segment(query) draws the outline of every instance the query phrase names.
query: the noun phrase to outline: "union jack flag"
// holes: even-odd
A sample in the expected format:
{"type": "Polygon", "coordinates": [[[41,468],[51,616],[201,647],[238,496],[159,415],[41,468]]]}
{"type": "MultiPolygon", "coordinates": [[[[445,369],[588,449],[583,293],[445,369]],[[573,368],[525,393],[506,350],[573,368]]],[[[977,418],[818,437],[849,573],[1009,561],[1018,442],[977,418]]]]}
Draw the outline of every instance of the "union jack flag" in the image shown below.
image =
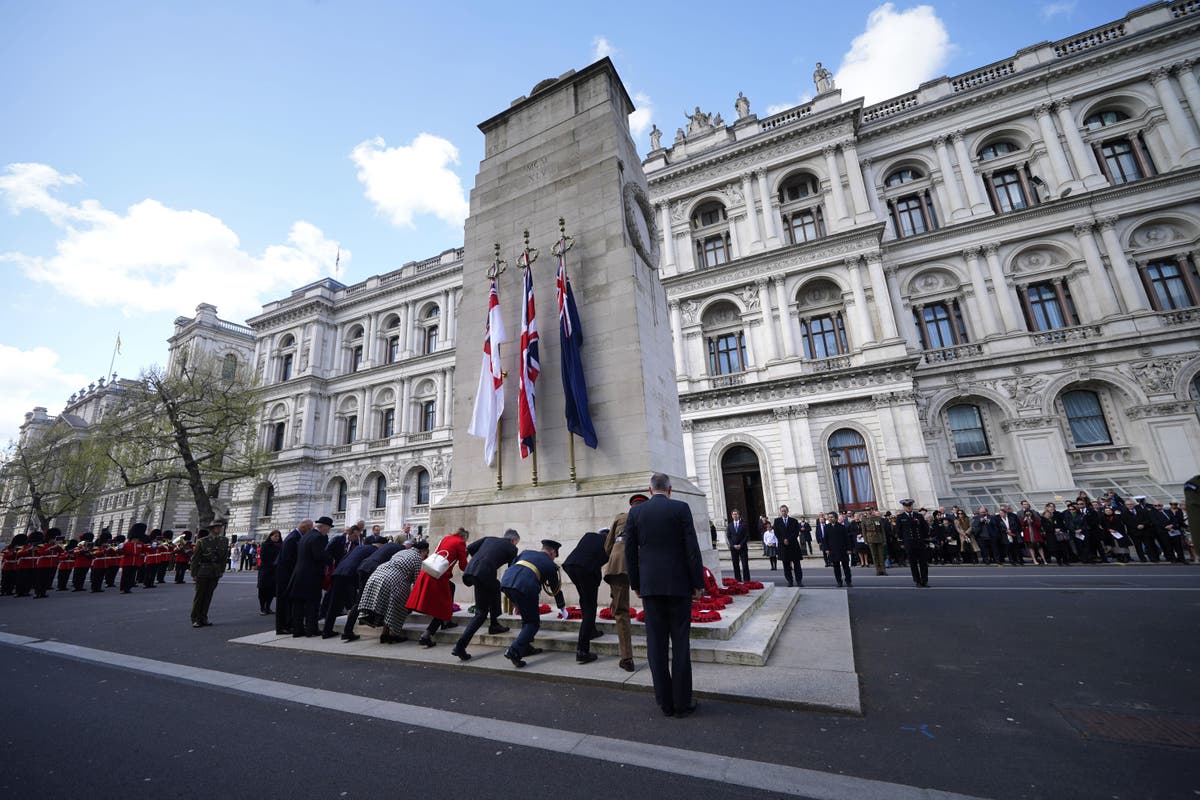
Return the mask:
{"type": "Polygon", "coordinates": [[[538,341],[532,270],[528,260],[523,257],[524,275],[520,351],[518,424],[521,458],[527,458],[533,448],[536,434],[535,385],[540,369],[538,341]]]}

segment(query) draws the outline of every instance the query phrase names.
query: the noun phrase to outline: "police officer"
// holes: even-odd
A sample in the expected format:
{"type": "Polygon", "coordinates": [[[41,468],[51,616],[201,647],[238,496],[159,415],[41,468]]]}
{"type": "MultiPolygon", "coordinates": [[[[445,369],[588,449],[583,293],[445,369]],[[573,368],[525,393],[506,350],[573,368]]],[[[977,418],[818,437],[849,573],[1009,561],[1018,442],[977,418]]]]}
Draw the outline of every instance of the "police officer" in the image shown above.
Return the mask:
{"type": "Polygon", "coordinates": [[[868,546],[877,575],[887,576],[886,568],[885,551],[886,538],[881,518],[876,508],[872,507],[862,516],[861,525],[864,538],[868,546]]]}
{"type": "Polygon", "coordinates": [[[902,538],[915,586],[928,587],[928,549],[929,529],[928,524],[923,516],[913,511],[914,500],[910,498],[900,500],[903,510],[895,516],[895,526],[897,533],[902,538]]]}

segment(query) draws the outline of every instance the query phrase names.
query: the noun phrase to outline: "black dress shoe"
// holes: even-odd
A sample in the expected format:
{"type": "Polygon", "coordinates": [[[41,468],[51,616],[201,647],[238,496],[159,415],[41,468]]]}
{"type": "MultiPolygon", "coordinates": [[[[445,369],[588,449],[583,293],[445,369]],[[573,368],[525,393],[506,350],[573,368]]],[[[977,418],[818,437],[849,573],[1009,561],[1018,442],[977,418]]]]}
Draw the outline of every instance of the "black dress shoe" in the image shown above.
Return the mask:
{"type": "Polygon", "coordinates": [[[585,653],[577,653],[576,659],[578,664],[587,664],[596,661],[599,657],[594,653],[589,652],[585,653]]]}
{"type": "Polygon", "coordinates": [[[451,654],[457,657],[461,661],[465,662],[470,660],[472,657],[466,650],[456,646],[452,649],[451,654]]]}
{"type": "Polygon", "coordinates": [[[431,648],[436,646],[436,642],[427,635],[422,635],[418,640],[421,645],[426,648],[431,648]]]}
{"type": "Polygon", "coordinates": [[[441,626],[441,629],[446,630],[457,628],[460,624],[452,620],[445,623],[441,626]]]}
{"type": "Polygon", "coordinates": [[[696,712],[698,708],[698,702],[691,702],[686,708],[675,711],[675,718],[681,718],[689,716],[696,712]]]}
{"type": "Polygon", "coordinates": [[[534,646],[528,646],[526,655],[537,655],[543,653],[543,648],[538,647],[534,646]]]}
{"type": "Polygon", "coordinates": [[[600,638],[604,636],[604,631],[600,630],[594,630],[590,637],[592,640],[600,638]]]}
{"type": "Polygon", "coordinates": [[[320,635],[322,639],[327,639],[332,638],[338,634],[331,632],[324,632],[320,635]]]}
{"type": "Polygon", "coordinates": [[[511,628],[507,626],[497,624],[495,625],[490,625],[488,629],[488,634],[495,635],[509,632],[511,628]]]}
{"type": "Polygon", "coordinates": [[[674,717],[675,715],[674,709],[670,707],[662,707],[661,710],[663,717],[674,717]]]}
{"type": "Polygon", "coordinates": [[[635,671],[634,663],[632,658],[627,659],[621,659],[619,662],[619,667],[624,670],[631,673],[635,671]]]}
{"type": "Polygon", "coordinates": [[[518,668],[522,668],[526,666],[526,662],[514,651],[510,650],[505,650],[504,656],[511,661],[514,666],[518,668]]]}
{"type": "Polygon", "coordinates": [[[342,640],[349,642],[357,641],[361,638],[359,634],[353,633],[343,633],[341,636],[342,640]]]}

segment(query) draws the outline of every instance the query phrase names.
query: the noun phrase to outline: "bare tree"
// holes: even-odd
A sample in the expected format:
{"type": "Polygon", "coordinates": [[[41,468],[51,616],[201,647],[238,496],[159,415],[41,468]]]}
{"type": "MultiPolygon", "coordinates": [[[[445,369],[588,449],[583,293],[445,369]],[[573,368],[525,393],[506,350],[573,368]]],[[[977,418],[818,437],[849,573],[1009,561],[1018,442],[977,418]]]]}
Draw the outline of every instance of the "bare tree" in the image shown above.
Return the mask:
{"type": "Polygon", "coordinates": [[[78,429],[60,419],[44,427],[26,432],[19,441],[12,441],[0,456],[6,489],[0,503],[5,516],[15,520],[25,516],[42,530],[48,529],[56,518],[69,517],[86,508],[104,487],[109,464],[103,452],[85,430],[78,429]]]}
{"type": "Polygon", "coordinates": [[[190,361],[183,359],[169,370],[154,366],[143,371],[135,385],[126,386],[121,397],[100,422],[105,452],[123,485],[132,487],[176,481],[190,488],[201,526],[207,526],[216,516],[214,505],[224,483],[261,474],[267,455],[259,445],[255,431],[261,396],[244,364],[231,372],[221,361],[199,357],[190,361]]]}

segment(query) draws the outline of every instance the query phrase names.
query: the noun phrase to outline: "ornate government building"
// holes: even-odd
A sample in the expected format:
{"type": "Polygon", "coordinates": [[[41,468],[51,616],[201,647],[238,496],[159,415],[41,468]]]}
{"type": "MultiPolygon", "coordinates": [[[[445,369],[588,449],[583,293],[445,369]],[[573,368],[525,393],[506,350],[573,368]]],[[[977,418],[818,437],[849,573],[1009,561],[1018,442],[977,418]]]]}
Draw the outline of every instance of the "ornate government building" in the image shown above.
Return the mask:
{"type": "MultiPolygon", "coordinates": [[[[932,81],[870,107],[822,78],[812,102],[760,119],[739,95],[729,122],[697,108],[665,148],[656,129],[645,161],[674,343],[688,472],[709,499],[711,518],[772,512],[785,502],[795,513],[894,505],[906,495],[925,505],[1038,501],[1116,486],[1121,493],[1173,497],[1200,463],[1200,85],[1197,80],[1200,4],[1183,2],[1146,5],[1122,19],[1058,42],[1038,44],[968,73],[932,81]]],[[[235,533],[287,528],[301,515],[329,512],[382,525],[389,533],[428,525],[429,506],[448,491],[453,469],[450,408],[455,344],[477,348],[483,320],[456,320],[463,251],[450,251],[349,287],[327,278],[269,304],[242,329],[207,312],[177,321],[173,352],[203,332],[207,349],[252,358],[267,389],[260,432],[273,460],[262,482],[237,487],[229,501],[235,533]]]]}

